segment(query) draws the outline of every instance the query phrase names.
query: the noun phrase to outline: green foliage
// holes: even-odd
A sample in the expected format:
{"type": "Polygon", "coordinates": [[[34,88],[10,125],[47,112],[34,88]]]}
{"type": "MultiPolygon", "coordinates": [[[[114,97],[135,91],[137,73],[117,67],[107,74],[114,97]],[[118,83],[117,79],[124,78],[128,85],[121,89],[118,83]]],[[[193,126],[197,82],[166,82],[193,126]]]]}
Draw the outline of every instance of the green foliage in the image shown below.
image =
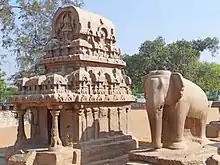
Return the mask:
{"type": "Polygon", "coordinates": [[[8,98],[9,96],[17,94],[18,89],[15,87],[11,86],[7,87],[6,82],[5,84],[4,77],[5,73],[0,71],[0,102],[1,102],[8,98]]]}
{"type": "Polygon", "coordinates": [[[39,60],[43,53],[43,48],[48,42],[52,37],[52,31],[51,27],[53,15],[57,9],[61,6],[66,5],[74,5],[80,7],[84,5],[82,0],[21,0],[17,0],[16,5],[12,5],[9,0],[2,0],[0,6],[0,16],[3,26],[1,30],[3,36],[2,41],[2,47],[11,51],[16,57],[17,64],[20,70],[15,74],[13,78],[16,78],[29,75],[32,73],[39,73],[45,71],[39,67],[39,60]]]}
{"type": "MultiPolygon", "coordinates": [[[[123,58],[126,61],[127,65],[125,72],[131,77],[132,81],[132,89],[135,93],[140,92],[141,82],[142,84],[141,77],[149,73],[149,71],[159,69],[164,69],[172,71],[176,71],[182,73],[184,77],[185,77],[195,82],[196,80],[203,87],[207,90],[211,90],[216,89],[216,84],[206,84],[207,79],[201,84],[202,78],[202,70],[204,65],[201,62],[201,65],[199,61],[201,53],[206,50],[211,52],[214,57],[216,55],[219,48],[219,42],[218,38],[212,38],[208,37],[204,39],[195,40],[189,41],[184,40],[179,40],[169,44],[166,44],[165,39],[161,37],[159,37],[152,41],[148,40],[142,43],[139,49],[139,53],[132,55],[124,55],[123,58]],[[198,76],[201,76],[199,80],[198,76]]],[[[210,76],[216,73],[218,69],[217,65],[210,64],[210,67],[214,67],[212,73],[213,74],[205,74],[210,76]]],[[[212,77],[206,77],[210,79],[212,77]]]]}
{"type": "Polygon", "coordinates": [[[6,86],[4,81],[3,78],[4,75],[3,72],[0,72],[0,101],[2,101],[2,99],[3,99],[6,86]]]}
{"type": "Polygon", "coordinates": [[[197,84],[203,88],[203,90],[211,92],[219,91],[220,89],[220,64],[215,63],[201,62],[199,63],[198,63],[194,70],[194,80],[197,84]]]}

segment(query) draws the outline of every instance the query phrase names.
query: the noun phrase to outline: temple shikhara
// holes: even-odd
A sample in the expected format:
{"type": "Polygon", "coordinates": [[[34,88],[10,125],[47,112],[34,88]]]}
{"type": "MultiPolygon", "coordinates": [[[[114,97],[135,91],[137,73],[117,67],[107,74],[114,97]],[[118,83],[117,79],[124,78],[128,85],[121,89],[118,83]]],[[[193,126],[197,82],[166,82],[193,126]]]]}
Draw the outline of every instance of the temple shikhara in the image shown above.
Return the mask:
{"type": "Polygon", "coordinates": [[[8,158],[8,163],[12,165],[17,165],[21,164],[25,161],[35,165],[56,165],[73,164],[82,165],[126,164],[128,152],[134,147],[134,141],[130,135],[128,122],[129,118],[130,103],[134,101],[134,97],[131,92],[131,79],[123,73],[123,69],[126,65],[120,55],[120,50],[116,45],[115,27],[108,19],[73,6],[68,7],[60,8],[55,14],[52,21],[53,37],[45,48],[45,53],[41,59],[41,63],[45,68],[45,74],[32,77],[25,77],[15,82],[19,89],[19,95],[14,96],[9,100],[14,106],[19,118],[19,123],[16,143],[10,150],[8,158]],[[30,110],[32,115],[31,126],[31,138],[27,139],[24,129],[24,115],[26,110],[30,110]]]}

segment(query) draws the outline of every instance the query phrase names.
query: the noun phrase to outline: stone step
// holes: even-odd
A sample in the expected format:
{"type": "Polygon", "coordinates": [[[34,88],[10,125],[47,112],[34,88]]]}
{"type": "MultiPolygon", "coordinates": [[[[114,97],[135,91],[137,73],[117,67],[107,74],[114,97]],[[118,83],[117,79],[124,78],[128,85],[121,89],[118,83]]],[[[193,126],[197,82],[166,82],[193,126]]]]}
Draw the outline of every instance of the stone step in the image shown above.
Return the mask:
{"type": "Polygon", "coordinates": [[[123,155],[118,157],[117,157],[113,159],[108,159],[92,162],[90,162],[83,165],[125,165],[126,163],[127,161],[128,163],[128,155],[123,155]]]}
{"type": "Polygon", "coordinates": [[[127,165],[154,165],[149,163],[144,162],[136,161],[131,161],[127,162],[127,165]]]}
{"type": "Polygon", "coordinates": [[[99,139],[86,141],[81,142],[74,144],[74,148],[79,148],[83,150],[84,152],[84,150],[88,150],[90,148],[98,146],[105,144],[107,144],[115,142],[128,140],[132,139],[132,136],[128,135],[117,135],[119,136],[114,136],[106,138],[99,139]]]}

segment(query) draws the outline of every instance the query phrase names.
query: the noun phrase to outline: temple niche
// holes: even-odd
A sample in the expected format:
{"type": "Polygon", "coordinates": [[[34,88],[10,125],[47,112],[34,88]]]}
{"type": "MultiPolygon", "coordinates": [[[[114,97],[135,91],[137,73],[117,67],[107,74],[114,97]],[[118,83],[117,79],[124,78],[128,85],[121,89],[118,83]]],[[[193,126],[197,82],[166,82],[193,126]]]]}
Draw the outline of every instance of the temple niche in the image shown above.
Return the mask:
{"type": "MultiPolygon", "coordinates": [[[[19,123],[17,140],[15,146],[13,146],[13,151],[22,149],[28,152],[37,151],[34,163],[45,164],[44,156],[49,157],[47,161],[48,165],[61,164],[88,164],[98,162],[97,164],[102,164],[118,162],[121,165],[126,163],[128,153],[134,145],[134,141],[130,135],[128,135],[129,129],[128,123],[129,117],[130,103],[134,101],[130,86],[131,82],[130,78],[124,74],[122,70],[126,65],[120,56],[120,50],[116,45],[115,29],[113,24],[108,19],[86,11],[76,7],[72,6],[58,9],[53,18],[52,26],[54,38],[48,44],[45,48],[45,53],[41,61],[46,70],[46,74],[33,77],[25,77],[17,81],[17,85],[19,89],[19,94],[10,98],[10,103],[12,103],[17,107],[16,111],[19,117],[19,123]],[[24,129],[23,117],[27,109],[31,110],[32,114],[31,133],[31,138],[27,140],[24,129]],[[44,151],[38,152],[39,148],[44,148],[44,151]],[[53,160],[51,155],[55,155],[57,158],[53,160]],[[58,156],[63,154],[63,158],[58,156]]],[[[9,161],[12,165],[14,160],[13,156],[17,156],[14,151],[9,157],[9,161]]]]}

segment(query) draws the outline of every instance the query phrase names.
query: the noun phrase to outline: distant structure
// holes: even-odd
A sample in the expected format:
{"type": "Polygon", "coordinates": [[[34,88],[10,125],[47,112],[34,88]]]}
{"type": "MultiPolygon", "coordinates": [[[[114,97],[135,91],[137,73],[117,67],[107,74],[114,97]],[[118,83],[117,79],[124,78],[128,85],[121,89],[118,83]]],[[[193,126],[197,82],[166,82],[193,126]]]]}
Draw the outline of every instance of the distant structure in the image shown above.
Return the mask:
{"type": "Polygon", "coordinates": [[[134,141],[128,133],[129,129],[128,122],[129,118],[130,104],[135,100],[130,87],[132,80],[121,71],[126,65],[120,55],[120,50],[116,45],[115,29],[112,23],[107,19],[98,15],[91,13],[76,7],[71,6],[69,7],[61,8],[55,13],[52,25],[54,38],[48,44],[45,49],[45,54],[41,60],[41,64],[45,66],[46,74],[32,77],[25,77],[17,81],[16,85],[19,87],[19,95],[14,96],[8,101],[14,105],[19,118],[19,122],[17,138],[15,145],[8,150],[8,163],[12,165],[24,161],[34,162],[32,164],[62,165],[67,164],[98,164],[126,164],[128,157],[127,155],[134,145],[134,141]],[[27,109],[30,109],[32,114],[31,133],[31,138],[27,140],[24,129],[24,115],[27,109]],[[21,154],[16,152],[22,148],[25,152],[21,154]]]}

